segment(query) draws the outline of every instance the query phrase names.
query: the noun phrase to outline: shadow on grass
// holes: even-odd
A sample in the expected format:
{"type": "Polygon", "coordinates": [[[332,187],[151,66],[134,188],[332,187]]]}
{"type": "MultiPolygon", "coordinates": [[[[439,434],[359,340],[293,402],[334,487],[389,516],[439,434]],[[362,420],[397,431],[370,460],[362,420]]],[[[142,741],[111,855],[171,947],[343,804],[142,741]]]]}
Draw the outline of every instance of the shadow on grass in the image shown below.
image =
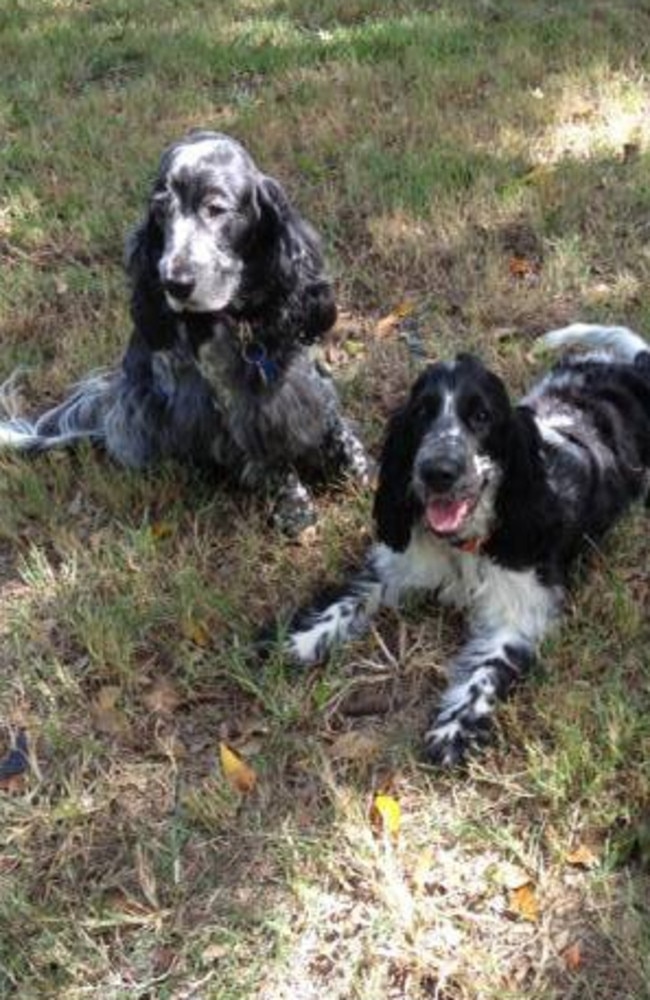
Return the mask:
{"type": "MultiPolygon", "coordinates": [[[[302,677],[278,662],[259,675],[244,656],[249,632],[274,603],[297,603],[319,573],[317,563],[359,542],[362,514],[332,501],[317,552],[284,548],[267,532],[260,507],[229,497],[215,499],[189,475],[168,470],[139,482],[95,458],[63,472],[66,456],[46,470],[36,462],[6,503],[19,506],[11,537],[26,558],[20,578],[6,549],[0,570],[5,731],[27,719],[41,771],[21,794],[3,799],[1,944],[7,993],[17,996],[176,996],[204,981],[216,998],[252,996],[281,1000],[281,988],[263,984],[279,968],[297,998],[301,982],[314,996],[350,1000],[374,974],[380,996],[475,998],[491,947],[462,951],[457,929],[482,925],[505,943],[504,966],[523,942],[531,957],[518,996],[537,988],[580,995],[563,959],[545,957],[538,938],[491,905],[504,894],[471,882],[477,859],[490,853],[462,841],[468,814],[453,811],[465,795],[467,811],[488,810],[487,826],[507,825],[518,801],[514,792],[495,808],[481,783],[429,774],[412,763],[422,714],[449,641],[434,612],[407,634],[425,650],[412,680],[396,634],[384,640],[402,675],[372,642],[358,655],[379,662],[390,687],[418,693],[352,724],[329,708],[353,680],[354,659],[302,677]],[[401,853],[387,851],[368,823],[368,798],[390,778],[406,815],[401,853]],[[228,790],[215,760],[219,740],[231,741],[259,772],[257,791],[243,800],[228,790]],[[358,728],[381,747],[369,762],[331,758],[338,736],[358,728]],[[430,872],[418,890],[414,874],[428,840],[435,848],[430,872]],[[460,953],[460,969],[444,982],[441,970],[460,953]]],[[[12,42],[5,68],[10,136],[1,156],[7,192],[31,184],[47,208],[41,228],[79,226],[81,247],[103,228],[88,209],[111,194],[112,227],[104,235],[109,252],[120,254],[116,235],[133,221],[132,205],[162,141],[195,121],[196,109],[233,104],[232,124],[264,152],[272,117],[300,95],[298,118],[315,118],[296,139],[287,115],[273,155],[307,197],[308,212],[335,246],[346,301],[373,310],[409,293],[426,300],[423,336],[432,353],[455,348],[461,334],[508,368],[524,370],[525,336],[491,341],[492,329],[504,323],[530,336],[582,309],[648,319],[642,287],[646,265],[635,257],[648,211],[647,153],[626,164],[612,154],[581,163],[559,162],[545,177],[531,177],[528,155],[493,152],[470,135],[432,138],[393,111],[393,102],[413,85],[413,59],[464,72],[476,59],[491,71],[476,91],[447,82],[448,101],[459,100],[457,116],[485,107],[485,88],[522,57],[521,89],[536,83],[541,63],[525,68],[531,50],[551,73],[570,51],[583,69],[602,62],[621,68],[641,44],[626,8],[587,4],[484,5],[284,2],[179,6],[160,4],[105,3],[66,8],[10,6],[1,15],[12,42]],[[341,65],[395,74],[335,131],[324,86],[341,65]],[[512,277],[509,259],[541,254],[541,272],[529,285],[512,277]],[[430,192],[460,213],[453,232],[438,233],[430,192]],[[298,95],[296,71],[318,70],[318,79],[298,95]],[[61,191],[60,176],[79,158],[71,189],[61,191]],[[639,280],[615,285],[621,267],[639,280]],[[586,294],[592,281],[601,286],[598,301],[586,294]]],[[[580,885],[572,902],[570,933],[586,936],[584,996],[641,996],[600,923],[603,908],[618,922],[618,903],[588,909],[580,885]]],[[[367,345],[364,398],[397,375],[405,383],[408,360],[403,347],[367,345]]],[[[541,796],[515,832],[528,845],[546,820],[541,796]]],[[[514,749],[512,764],[496,758],[496,782],[516,784],[527,763],[514,749]]],[[[382,401],[362,417],[373,430],[383,421],[382,401]]]]}

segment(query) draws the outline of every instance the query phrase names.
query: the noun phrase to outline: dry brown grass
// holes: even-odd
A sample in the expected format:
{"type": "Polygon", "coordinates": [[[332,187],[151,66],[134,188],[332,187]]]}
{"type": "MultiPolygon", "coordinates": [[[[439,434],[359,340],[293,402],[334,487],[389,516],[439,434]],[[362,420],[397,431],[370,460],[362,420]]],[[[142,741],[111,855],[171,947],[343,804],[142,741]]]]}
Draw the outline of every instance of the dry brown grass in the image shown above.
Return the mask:
{"type": "MultiPolygon", "coordinates": [[[[24,461],[6,456],[0,463],[0,713],[2,752],[25,729],[30,747],[30,770],[0,791],[0,995],[30,999],[389,1000],[637,1000],[650,995],[647,895],[650,728],[648,724],[648,537],[643,513],[631,517],[590,561],[561,631],[545,648],[544,669],[501,713],[497,744],[463,774],[439,774],[419,761],[419,736],[463,624],[428,601],[380,619],[374,633],[321,670],[299,675],[276,657],[263,669],[249,657],[251,635],[273,613],[293,606],[362,551],[368,537],[370,498],[349,487],[320,496],[320,526],[311,543],[298,548],[269,532],[262,503],[228,493],[176,466],[136,476],[85,450],[24,461]],[[255,768],[258,785],[245,797],[230,788],[218,764],[218,743],[225,740],[255,768]],[[379,790],[400,802],[401,832],[391,839],[372,823],[372,800],[379,790]]],[[[225,4],[62,0],[13,1],[0,16],[3,86],[0,221],[2,375],[27,364],[26,404],[58,398],[66,383],[117,355],[129,329],[120,242],[137,215],[162,145],[195,124],[236,132],[322,229],[337,282],[343,318],[324,350],[369,444],[376,451],[383,422],[421,365],[407,347],[417,340],[431,358],[469,347],[481,352],[519,391],[538,369],[531,342],[548,325],[597,316],[649,330],[647,5],[612,1],[519,3],[260,0],[225,4]],[[377,322],[407,300],[412,311],[383,336],[377,322]]]]}

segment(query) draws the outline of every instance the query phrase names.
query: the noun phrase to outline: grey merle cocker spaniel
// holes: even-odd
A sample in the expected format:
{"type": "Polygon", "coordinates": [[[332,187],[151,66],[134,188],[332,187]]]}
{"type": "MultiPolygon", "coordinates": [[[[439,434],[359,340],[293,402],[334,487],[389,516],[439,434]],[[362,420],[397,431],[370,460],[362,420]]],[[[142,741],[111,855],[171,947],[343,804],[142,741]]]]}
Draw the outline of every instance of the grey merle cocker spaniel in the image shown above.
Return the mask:
{"type": "Polygon", "coordinates": [[[472,745],[486,739],[497,703],[530,667],[539,644],[560,613],[571,567],[577,555],[606,532],[631,502],[647,493],[650,464],[650,349],[643,339],[625,328],[576,324],[543,337],[546,347],[577,346],[584,353],[565,357],[514,407],[500,378],[470,354],[460,354],[454,362],[432,364],[418,378],[407,401],[390,420],[382,453],[374,511],[378,538],[359,573],[334,593],[325,594],[294,616],[282,638],[285,653],[300,664],[322,661],[332,647],[362,634],[381,606],[398,604],[410,591],[425,590],[468,614],[468,638],[450,665],[448,684],[425,735],[426,752],[431,761],[449,765],[461,760],[472,745]]]}
{"type": "Polygon", "coordinates": [[[31,450],[64,446],[85,437],[101,443],[120,463],[138,468],[169,456],[215,466],[244,486],[263,491],[274,499],[274,520],[290,534],[314,520],[313,502],[301,479],[315,480],[348,471],[367,484],[368,468],[364,450],[341,413],[333,382],[305,350],[334,324],[337,310],[316,233],[291,204],[279,182],[261,172],[241,144],[223,134],[196,130],[164,151],[146,215],[127,243],[126,264],[132,285],[133,332],[120,368],[96,373],[80,382],[65,401],[30,423],[16,415],[10,378],[1,397],[8,418],[0,423],[0,446],[31,450]]]}

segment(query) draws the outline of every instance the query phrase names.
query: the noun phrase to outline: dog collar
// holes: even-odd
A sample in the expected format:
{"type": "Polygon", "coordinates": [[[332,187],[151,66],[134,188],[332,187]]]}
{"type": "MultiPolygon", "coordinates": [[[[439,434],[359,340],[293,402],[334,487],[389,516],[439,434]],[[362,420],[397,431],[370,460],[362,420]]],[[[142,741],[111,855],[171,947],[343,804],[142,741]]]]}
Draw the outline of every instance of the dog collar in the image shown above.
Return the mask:
{"type": "Polygon", "coordinates": [[[278,365],[270,358],[269,358],[265,347],[258,342],[252,341],[244,346],[242,350],[242,357],[246,364],[252,366],[256,371],[265,386],[273,383],[278,380],[279,372],[278,365]]]}
{"type": "Polygon", "coordinates": [[[486,537],[475,536],[471,538],[452,542],[453,546],[462,552],[474,555],[478,555],[488,540],[486,537]]]}

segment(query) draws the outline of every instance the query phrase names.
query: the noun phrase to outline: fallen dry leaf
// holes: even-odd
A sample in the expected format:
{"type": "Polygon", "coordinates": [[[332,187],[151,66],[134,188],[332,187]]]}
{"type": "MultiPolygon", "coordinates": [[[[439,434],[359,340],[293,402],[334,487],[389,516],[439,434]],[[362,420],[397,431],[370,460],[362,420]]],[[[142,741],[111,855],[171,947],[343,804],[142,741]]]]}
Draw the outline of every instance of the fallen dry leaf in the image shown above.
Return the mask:
{"type": "Polygon", "coordinates": [[[509,898],[509,906],[510,910],[523,919],[532,922],[536,922],[539,918],[539,904],[536,896],[534,884],[529,882],[511,891],[509,898]]]}
{"type": "Polygon", "coordinates": [[[573,942],[573,944],[566,948],[562,954],[562,958],[567,969],[571,971],[577,971],[583,964],[583,958],[582,947],[580,941],[573,942]]]}
{"type": "Polygon", "coordinates": [[[153,539],[157,541],[167,538],[174,534],[174,528],[171,523],[163,521],[157,521],[152,524],[150,528],[150,532],[153,539]]]}
{"type": "Polygon", "coordinates": [[[539,263],[530,258],[517,256],[510,256],[508,264],[508,268],[511,276],[520,279],[529,279],[535,276],[539,273],[539,263]]]}
{"type": "Polygon", "coordinates": [[[381,742],[376,733],[359,730],[352,730],[338,735],[327,750],[328,756],[333,760],[358,761],[369,761],[376,757],[381,747],[381,742]]]}
{"type": "Polygon", "coordinates": [[[599,858],[593,849],[584,844],[580,844],[578,847],[565,855],[565,861],[572,866],[577,866],[587,868],[593,868],[598,864],[599,858]]]}
{"type": "Polygon", "coordinates": [[[524,868],[506,861],[497,864],[490,872],[490,877],[493,882],[505,889],[511,891],[516,890],[531,883],[531,876],[524,868]]]}
{"type": "Polygon", "coordinates": [[[224,742],[219,742],[219,749],[220,762],[227,781],[232,788],[244,794],[249,793],[253,790],[257,781],[257,773],[224,742]]]}
{"type": "Polygon", "coordinates": [[[5,792],[10,795],[20,795],[27,789],[27,777],[25,773],[10,775],[0,779],[0,791],[5,792]]]}
{"type": "Polygon", "coordinates": [[[153,685],[142,695],[142,700],[144,704],[151,712],[170,715],[182,702],[182,697],[180,693],[173,683],[167,677],[160,677],[155,680],[153,685]]]}
{"type": "Polygon", "coordinates": [[[121,694],[121,688],[116,685],[106,685],[97,692],[91,704],[91,715],[96,729],[100,732],[110,735],[122,735],[128,728],[128,722],[123,712],[117,708],[117,703],[121,694]]]}
{"type": "Polygon", "coordinates": [[[391,796],[386,794],[378,794],[374,797],[371,816],[381,829],[390,835],[394,838],[398,836],[401,825],[401,811],[398,801],[391,796]]]}
{"type": "Polygon", "coordinates": [[[203,623],[194,619],[185,619],[181,624],[181,631],[184,637],[198,647],[203,648],[209,645],[211,636],[207,626],[203,623]]]}
{"type": "Polygon", "coordinates": [[[314,546],[318,539],[318,528],[314,525],[309,525],[300,531],[295,540],[298,545],[305,548],[309,548],[314,546]]]}
{"type": "Polygon", "coordinates": [[[399,325],[402,320],[413,313],[415,307],[413,302],[403,301],[395,307],[393,311],[379,320],[376,325],[374,331],[375,338],[381,339],[390,335],[399,325]]]}
{"type": "Polygon", "coordinates": [[[204,948],[200,956],[202,964],[209,965],[214,963],[227,956],[232,950],[232,949],[229,945],[213,943],[204,948]]]}

